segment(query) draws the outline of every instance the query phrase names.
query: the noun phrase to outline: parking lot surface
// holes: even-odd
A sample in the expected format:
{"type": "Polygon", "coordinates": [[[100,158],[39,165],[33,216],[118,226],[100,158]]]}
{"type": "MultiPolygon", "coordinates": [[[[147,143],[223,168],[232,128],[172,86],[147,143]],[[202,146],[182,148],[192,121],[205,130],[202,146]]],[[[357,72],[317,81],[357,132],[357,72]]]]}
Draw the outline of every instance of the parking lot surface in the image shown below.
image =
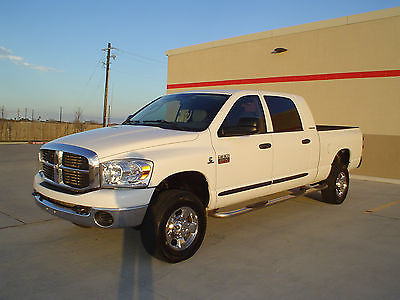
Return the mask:
{"type": "Polygon", "coordinates": [[[203,245],[192,259],[176,264],[167,264],[149,256],[142,247],[139,232],[133,229],[110,230],[94,228],[84,229],[45,213],[36,206],[31,195],[33,176],[38,167],[36,161],[39,145],[0,145],[0,299],[90,299],[94,298],[109,299],[282,299],[400,299],[400,185],[352,180],[346,201],[338,206],[320,202],[318,194],[298,198],[247,214],[228,219],[208,218],[208,227],[203,245]]]}

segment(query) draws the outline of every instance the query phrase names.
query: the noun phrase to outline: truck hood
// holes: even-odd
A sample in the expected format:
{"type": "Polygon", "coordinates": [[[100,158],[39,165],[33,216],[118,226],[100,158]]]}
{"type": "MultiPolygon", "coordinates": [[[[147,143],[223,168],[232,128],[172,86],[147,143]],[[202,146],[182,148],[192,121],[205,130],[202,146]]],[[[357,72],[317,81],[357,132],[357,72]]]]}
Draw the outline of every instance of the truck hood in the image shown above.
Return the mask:
{"type": "Polygon", "coordinates": [[[55,140],[52,142],[77,146],[89,149],[97,153],[100,160],[108,156],[120,154],[140,149],[153,147],[168,144],[184,142],[194,140],[198,137],[199,133],[193,132],[179,131],[166,129],[155,127],[131,125],[118,125],[116,126],[96,129],[67,136],[55,140]]]}

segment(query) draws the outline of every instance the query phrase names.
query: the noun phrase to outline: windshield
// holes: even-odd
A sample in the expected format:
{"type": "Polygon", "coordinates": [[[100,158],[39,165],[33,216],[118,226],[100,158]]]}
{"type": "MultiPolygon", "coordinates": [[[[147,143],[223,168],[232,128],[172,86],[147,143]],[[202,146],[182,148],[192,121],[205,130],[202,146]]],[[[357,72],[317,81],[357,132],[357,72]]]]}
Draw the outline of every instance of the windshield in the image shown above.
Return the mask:
{"type": "Polygon", "coordinates": [[[185,94],[177,94],[167,95],[157,99],[146,106],[133,115],[128,117],[128,119],[121,124],[126,125],[137,125],[156,126],[168,129],[182,130],[187,131],[202,131],[206,129],[212,121],[217,113],[230,95],[220,94],[191,93],[185,94]]]}

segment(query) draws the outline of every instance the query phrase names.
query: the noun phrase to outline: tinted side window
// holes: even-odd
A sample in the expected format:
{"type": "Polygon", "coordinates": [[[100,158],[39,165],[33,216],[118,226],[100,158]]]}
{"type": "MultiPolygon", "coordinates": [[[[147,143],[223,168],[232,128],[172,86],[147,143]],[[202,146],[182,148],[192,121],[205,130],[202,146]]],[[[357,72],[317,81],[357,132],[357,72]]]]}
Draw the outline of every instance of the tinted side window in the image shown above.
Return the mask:
{"type": "Polygon", "coordinates": [[[254,134],[265,133],[266,131],[265,119],[263,109],[260,101],[258,96],[254,95],[248,95],[250,96],[245,96],[238,99],[229,112],[220,128],[218,132],[218,136],[234,136],[254,134]]]}
{"type": "Polygon", "coordinates": [[[284,97],[272,96],[263,96],[266,102],[270,113],[273,125],[274,132],[278,132],[299,131],[303,130],[300,117],[295,105],[292,100],[284,97]]]}

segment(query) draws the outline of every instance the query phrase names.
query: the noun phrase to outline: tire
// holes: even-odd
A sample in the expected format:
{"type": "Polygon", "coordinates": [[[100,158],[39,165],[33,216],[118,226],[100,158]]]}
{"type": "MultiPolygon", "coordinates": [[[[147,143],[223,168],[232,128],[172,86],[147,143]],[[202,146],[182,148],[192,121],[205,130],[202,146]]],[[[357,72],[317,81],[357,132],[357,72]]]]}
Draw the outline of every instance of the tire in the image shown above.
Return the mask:
{"type": "Polygon", "coordinates": [[[160,193],[154,203],[149,206],[141,228],[141,236],[143,244],[148,253],[162,260],[172,263],[176,263],[187,259],[194,255],[201,245],[206,231],[206,214],[205,209],[199,198],[191,192],[179,190],[169,190],[160,193]]]}
{"type": "Polygon", "coordinates": [[[332,166],[330,173],[326,181],[328,187],[322,191],[322,201],[333,204],[341,204],[345,200],[349,187],[349,174],[346,166],[340,163],[335,162],[332,166]]]}

